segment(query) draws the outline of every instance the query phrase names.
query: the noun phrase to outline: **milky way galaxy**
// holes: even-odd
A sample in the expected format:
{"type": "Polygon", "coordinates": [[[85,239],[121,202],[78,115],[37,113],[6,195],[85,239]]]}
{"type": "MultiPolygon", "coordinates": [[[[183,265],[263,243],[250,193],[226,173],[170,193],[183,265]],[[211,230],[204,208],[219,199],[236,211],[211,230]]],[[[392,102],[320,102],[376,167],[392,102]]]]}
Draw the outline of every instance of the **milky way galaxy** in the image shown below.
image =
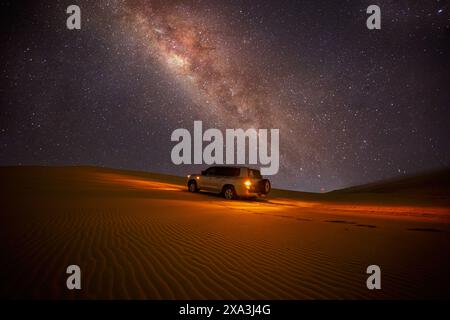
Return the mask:
{"type": "MultiPolygon", "coordinates": [[[[247,66],[243,60],[230,44],[231,36],[226,34],[226,23],[221,21],[211,21],[206,12],[201,12],[181,2],[169,3],[154,1],[132,1],[133,5],[126,6],[125,11],[138,40],[143,42],[148,48],[149,54],[155,57],[168,68],[171,73],[186,82],[186,86],[200,107],[204,106],[206,112],[212,112],[216,117],[216,121],[231,125],[246,125],[252,127],[259,127],[265,118],[269,118],[272,112],[278,112],[271,99],[271,87],[268,80],[264,78],[258,70],[247,66]]],[[[280,114],[275,118],[280,120],[280,114]]]]}
{"type": "Polygon", "coordinates": [[[317,0],[313,1],[175,0],[122,0],[76,1],[82,12],[82,29],[69,31],[65,25],[67,2],[59,1],[17,1],[2,1],[2,18],[0,148],[0,165],[38,164],[49,165],[87,164],[183,175],[201,170],[203,166],[174,165],[171,161],[171,133],[178,128],[192,129],[194,120],[202,120],[204,128],[280,129],[280,172],[270,178],[275,187],[309,191],[325,191],[444,167],[450,164],[449,126],[450,108],[450,16],[448,0],[420,2],[382,1],[382,30],[369,31],[366,27],[367,1],[334,2],[317,0]]]}
{"type": "MultiPolygon", "coordinates": [[[[148,54],[156,59],[167,68],[168,72],[179,79],[196,104],[199,120],[206,119],[216,127],[225,128],[255,128],[282,129],[282,144],[294,145],[299,138],[290,131],[288,126],[298,126],[299,122],[290,121],[285,115],[288,110],[287,106],[279,105],[281,93],[277,88],[277,81],[270,73],[266,75],[257,63],[245,63],[259,56],[251,46],[248,51],[236,49],[234,43],[237,42],[232,33],[226,31],[227,25],[221,17],[212,18],[200,8],[187,5],[182,2],[171,3],[155,1],[135,1],[125,7],[125,21],[132,30],[136,40],[144,44],[148,54]]],[[[281,155],[283,167],[290,168],[297,153],[304,149],[299,145],[296,149],[284,148],[281,155]]],[[[306,137],[301,144],[311,143],[306,137]]],[[[307,158],[309,154],[303,153],[303,158],[307,158]]],[[[318,135],[313,140],[318,142],[318,135]]]]}

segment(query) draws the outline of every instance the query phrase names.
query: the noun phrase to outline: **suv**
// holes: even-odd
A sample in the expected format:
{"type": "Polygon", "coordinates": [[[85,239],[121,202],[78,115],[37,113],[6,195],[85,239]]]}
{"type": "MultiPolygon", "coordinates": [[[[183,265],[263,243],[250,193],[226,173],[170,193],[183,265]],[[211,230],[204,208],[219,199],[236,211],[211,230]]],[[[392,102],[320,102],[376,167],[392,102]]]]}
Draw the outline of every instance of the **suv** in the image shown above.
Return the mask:
{"type": "Polygon", "coordinates": [[[235,199],[238,197],[255,197],[265,195],[269,193],[271,189],[271,185],[269,179],[263,179],[259,170],[257,170],[245,167],[228,167],[220,166],[218,167],[211,167],[201,172],[201,174],[192,174],[187,176],[187,184],[189,192],[197,192],[200,190],[204,190],[216,192],[220,192],[227,200],[235,199]]]}

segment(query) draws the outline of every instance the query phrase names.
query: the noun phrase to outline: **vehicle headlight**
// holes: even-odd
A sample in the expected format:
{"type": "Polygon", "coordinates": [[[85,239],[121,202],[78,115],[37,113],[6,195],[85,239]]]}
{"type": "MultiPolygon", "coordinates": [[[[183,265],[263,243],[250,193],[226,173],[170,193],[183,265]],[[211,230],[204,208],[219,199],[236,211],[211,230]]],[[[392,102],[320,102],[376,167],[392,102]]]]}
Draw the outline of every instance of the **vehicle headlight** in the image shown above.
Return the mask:
{"type": "Polygon", "coordinates": [[[244,183],[244,184],[248,190],[250,188],[252,184],[250,180],[246,180],[244,183]]]}

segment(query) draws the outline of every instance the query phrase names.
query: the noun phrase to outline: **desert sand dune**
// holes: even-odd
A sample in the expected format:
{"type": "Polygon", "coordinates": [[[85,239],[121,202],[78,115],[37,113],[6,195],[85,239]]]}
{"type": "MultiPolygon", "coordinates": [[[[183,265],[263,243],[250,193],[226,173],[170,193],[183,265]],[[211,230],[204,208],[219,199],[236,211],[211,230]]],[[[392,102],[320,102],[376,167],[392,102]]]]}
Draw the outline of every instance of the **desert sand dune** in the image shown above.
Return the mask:
{"type": "Polygon", "coordinates": [[[0,296],[4,298],[99,299],[344,299],[417,298],[450,297],[450,258],[450,209],[443,203],[382,203],[379,198],[372,203],[366,198],[360,203],[320,195],[275,191],[273,196],[260,200],[224,201],[219,196],[204,193],[194,194],[186,192],[183,178],[152,174],[86,167],[6,167],[0,169],[2,183],[0,216],[1,278],[0,296]],[[69,291],[66,287],[66,267],[72,264],[80,265],[82,272],[82,291],[69,291]],[[372,264],[380,265],[382,272],[382,290],[371,291],[366,288],[366,267],[372,264]]]}

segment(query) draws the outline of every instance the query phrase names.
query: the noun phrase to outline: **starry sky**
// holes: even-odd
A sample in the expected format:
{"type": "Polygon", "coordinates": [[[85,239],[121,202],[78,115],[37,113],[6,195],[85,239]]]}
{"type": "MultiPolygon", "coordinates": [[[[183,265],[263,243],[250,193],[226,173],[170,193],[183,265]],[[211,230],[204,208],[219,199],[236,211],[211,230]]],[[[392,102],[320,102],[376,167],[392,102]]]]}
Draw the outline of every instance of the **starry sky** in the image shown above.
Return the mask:
{"type": "Polygon", "coordinates": [[[169,154],[175,143],[170,141],[171,133],[178,128],[186,128],[192,132],[194,120],[203,120],[203,128],[280,128],[280,172],[270,177],[275,187],[307,191],[326,191],[398,176],[413,174],[450,165],[450,2],[446,0],[434,1],[272,1],[202,0],[180,1],[141,0],[57,1],[15,1],[1,2],[0,121],[0,165],[94,165],[182,175],[199,171],[207,166],[173,165],[169,154]],[[73,31],[66,29],[66,9],[71,3],[81,6],[82,29],[73,31]],[[371,3],[381,6],[381,30],[367,30],[367,8],[371,3]]]}

